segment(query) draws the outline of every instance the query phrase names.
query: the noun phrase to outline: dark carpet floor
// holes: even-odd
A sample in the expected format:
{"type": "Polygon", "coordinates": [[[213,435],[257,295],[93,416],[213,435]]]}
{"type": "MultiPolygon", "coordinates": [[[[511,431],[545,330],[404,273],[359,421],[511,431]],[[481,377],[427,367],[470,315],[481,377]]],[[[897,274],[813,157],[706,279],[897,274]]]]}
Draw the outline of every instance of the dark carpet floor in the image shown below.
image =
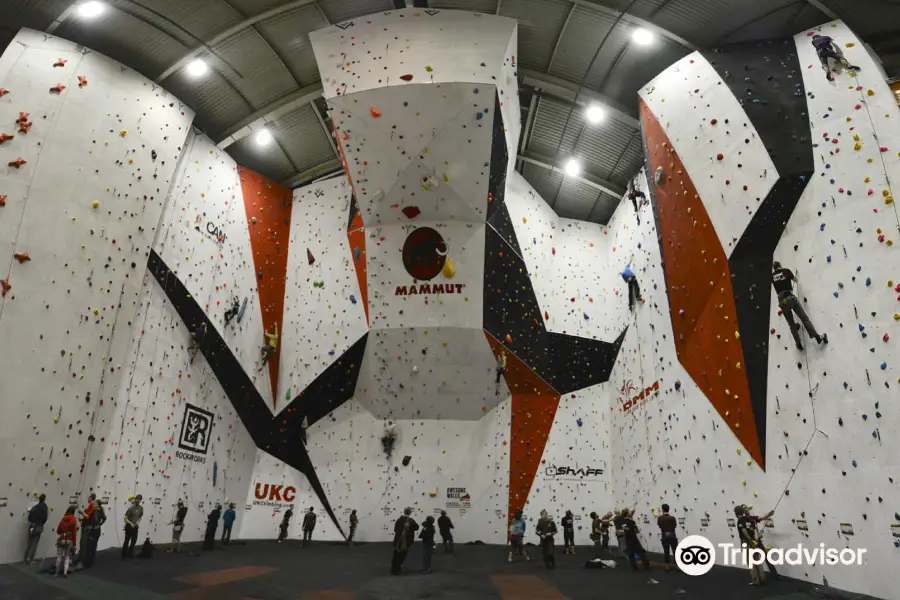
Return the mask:
{"type": "MultiPolygon", "coordinates": [[[[701,577],[691,577],[675,570],[668,572],[658,567],[648,572],[634,572],[622,561],[616,569],[588,570],[583,567],[590,550],[583,547],[575,557],[557,553],[557,570],[547,571],[541,561],[507,563],[506,548],[495,546],[458,546],[454,555],[444,555],[442,549],[435,551],[432,574],[421,575],[421,543],[414,545],[405,564],[406,574],[398,577],[388,575],[391,551],[389,544],[368,544],[352,547],[321,542],[305,549],[296,541],[280,544],[268,541],[253,541],[191,556],[184,552],[198,550],[196,545],[188,545],[181,555],[158,552],[150,559],[121,560],[116,550],[100,553],[92,570],[72,573],[67,580],[40,573],[40,565],[5,565],[0,568],[0,600],[161,600],[168,597],[184,600],[378,600],[447,599],[556,600],[594,600],[601,598],[640,600],[675,598],[682,600],[760,600],[764,599],[803,600],[826,598],[810,584],[793,580],[771,581],[760,588],[748,587],[749,571],[720,567],[701,577]]],[[[537,548],[528,549],[532,556],[538,556],[537,548]]]]}

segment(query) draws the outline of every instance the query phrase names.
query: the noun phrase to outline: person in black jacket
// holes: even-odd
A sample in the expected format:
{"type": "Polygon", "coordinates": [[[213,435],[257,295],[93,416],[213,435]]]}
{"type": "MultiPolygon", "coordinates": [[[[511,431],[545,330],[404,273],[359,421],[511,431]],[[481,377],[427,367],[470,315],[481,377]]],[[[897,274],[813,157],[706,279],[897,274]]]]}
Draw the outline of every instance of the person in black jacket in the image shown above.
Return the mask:
{"type": "Polygon", "coordinates": [[[798,280],[792,271],[781,266],[780,262],[773,261],[772,284],[777,293],[779,303],[784,317],[788,324],[798,350],[803,350],[798,326],[794,319],[794,314],[797,315],[811,338],[815,339],[819,344],[828,343],[827,334],[819,335],[805,311],[794,294],[792,282],[798,280]]]}
{"type": "Polygon", "coordinates": [[[632,517],[632,512],[628,509],[623,509],[622,514],[622,528],[626,545],[628,558],[633,570],[638,570],[636,558],[640,558],[644,566],[645,570],[650,570],[650,565],[643,547],[638,537],[639,529],[632,517]]]}
{"type": "Polygon", "coordinates": [[[203,549],[209,551],[214,550],[214,545],[218,523],[221,516],[221,505],[217,503],[212,511],[209,515],[203,544],[203,549]]]}
{"type": "Polygon", "coordinates": [[[564,553],[573,555],[575,554],[574,533],[574,517],[572,511],[567,510],[564,517],[561,521],[564,535],[564,553]]]}
{"type": "Polygon", "coordinates": [[[294,505],[292,504],[284,514],[283,518],[280,524],[280,529],[278,538],[276,543],[281,543],[287,539],[288,535],[288,531],[291,519],[293,515],[293,511],[294,505]]]}
{"type": "Polygon", "coordinates": [[[435,529],[435,521],[433,516],[428,516],[425,520],[419,537],[422,541],[423,545],[423,566],[422,573],[428,573],[431,571],[432,556],[434,547],[435,529]]]}
{"type": "Polygon", "coordinates": [[[49,516],[49,509],[45,502],[46,496],[42,494],[38,497],[38,501],[30,510],[27,517],[28,523],[28,540],[24,557],[24,563],[29,564],[33,562],[34,558],[44,526],[49,516]]]}
{"type": "Polygon", "coordinates": [[[447,515],[446,511],[442,510],[440,516],[437,521],[438,528],[443,542],[445,553],[453,553],[454,549],[453,542],[453,538],[451,530],[455,528],[451,520],[447,515]]]}
{"type": "Polygon", "coordinates": [[[102,526],[107,520],[102,501],[97,498],[94,502],[94,509],[91,514],[89,525],[90,529],[87,538],[84,542],[85,546],[83,550],[84,554],[82,564],[83,568],[89,568],[94,564],[98,544],[102,533],[102,526]]]}
{"type": "Polygon", "coordinates": [[[302,523],[303,537],[302,545],[307,546],[311,541],[312,533],[316,523],[317,517],[312,506],[305,515],[302,523]]]}
{"type": "Polygon", "coordinates": [[[404,511],[403,515],[396,520],[395,525],[395,532],[393,544],[393,552],[391,570],[391,575],[398,575],[402,573],[402,565],[406,558],[410,547],[414,544],[415,538],[415,533],[420,527],[411,516],[413,508],[407,507],[404,511]]]}

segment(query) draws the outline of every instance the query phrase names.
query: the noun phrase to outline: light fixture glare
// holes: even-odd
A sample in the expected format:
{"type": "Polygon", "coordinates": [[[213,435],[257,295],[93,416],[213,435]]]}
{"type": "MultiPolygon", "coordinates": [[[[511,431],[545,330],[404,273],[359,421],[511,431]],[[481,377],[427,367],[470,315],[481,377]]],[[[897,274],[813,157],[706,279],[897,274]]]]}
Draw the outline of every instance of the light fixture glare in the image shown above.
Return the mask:
{"type": "Polygon", "coordinates": [[[566,175],[573,177],[578,176],[581,171],[581,166],[578,160],[572,157],[565,165],[565,171],[566,175]]]}
{"type": "Polygon", "coordinates": [[[273,138],[272,133],[268,129],[264,128],[258,132],[255,137],[255,141],[257,145],[263,147],[267,145],[272,142],[273,138]]]}
{"type": "Polygon", "coordinates": [[[89,19],[98,17],[99,15],[103,13],[106,7],[103,3],[97,0],[89,0],[78,5],[77,10],[80,17],[89,19]]]}
{"type": "Polygon", "coordinates": [[[632,39],[636,44],[641,45],[647,45],[651,44],[654,40],[654,35],[652,31],[642,28],[638,28],[633,31],[632,35],[632,39]]]}
{"type": "Polygon", "coordinates": [[[187,69],[188,74],[194,77],[201,77],[207,73],[209,69],[207,63],[203,59],[197,58],[192,61],[188,64],[187,69]]]}
{"type": "Polygon", "coordinates": [[[605,117],[605,112],[601,106],[595,104],[591,104],[588,108],[586,112],[586,116],[589,122],[593,124],[597,124],[603,121],[605,117]]]}

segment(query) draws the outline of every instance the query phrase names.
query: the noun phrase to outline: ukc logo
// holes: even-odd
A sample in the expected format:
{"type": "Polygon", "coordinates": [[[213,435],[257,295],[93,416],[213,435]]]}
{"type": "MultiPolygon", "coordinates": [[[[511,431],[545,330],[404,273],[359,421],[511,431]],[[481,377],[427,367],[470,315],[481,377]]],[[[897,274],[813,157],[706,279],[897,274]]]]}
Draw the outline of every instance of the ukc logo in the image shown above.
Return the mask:
{"type": "Polygon", "coordinates": [[[181,449],[206,456],[208,450],[214,417],[212,413],[188,403],[185,409],[178,445],[181,449]]]}
{"type": "Polygon", "coordinates": [[[682,539],[675,550],[675,558],[677,566],[685,573],[692,576],[699,576],[708,573],[715,564],[715,549],[712,543],[703,536],[693,535],[682,539]]]}
{"type": "Polygon", "coordinates": [[[445,241],[437,231],[428,227],[414,229],[407,237],[402,250],[402,258],[405,269],[414,279],[422,281],[429,281],[436,277],[441,272],[446,260],[447,248],[445,241]]]}

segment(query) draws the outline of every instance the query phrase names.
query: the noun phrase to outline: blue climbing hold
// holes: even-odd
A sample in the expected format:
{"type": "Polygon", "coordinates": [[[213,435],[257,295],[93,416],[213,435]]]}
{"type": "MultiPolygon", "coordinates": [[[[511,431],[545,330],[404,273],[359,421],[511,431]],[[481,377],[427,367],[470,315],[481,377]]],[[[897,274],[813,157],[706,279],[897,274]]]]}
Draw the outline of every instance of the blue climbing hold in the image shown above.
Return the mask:
{"type": "Polygon", "coordinates": [[[334,356],[335,354],[335,349],[332,349],[328,351],[329,356],[334,356]]]}
{"type": "Polygon", "coordinates": [[[857,461],[853,460],[852,462],[852,466],[855,467],[857,467],[857,461]]]}
{"type": "Polygon", "coordinates": [[[589,317],[587,313],[583,313],[583,317],[585,320],[589,320],[590,317],[589,317]]]}
{"type": "Polygon", "coordinates": [[[354,258],[355,260],[359,260],[361,255],[361,250],[359,246],[355,246],[354,249],[354,258]]]}
{"type": "Polygon", "coordinates": [[[827,263],[831,263],[832,262],[832,258],[831,255],[828,255],[826,258],[827,263]]]}
{"type": "Polygon", "coordinates": [[[835,298],[839,297],[839,294],[836,290],[833,294],[833,295],[835,298]]]}
{"type": "Polygon", "coordinates": [[[887,362],[882,362],[880,366],[881,370],[886,370],[887,368],[887,362]]]}
{"type": "Polygon", "coordinates": [[[357,299],[356,301],[355,295],[350,295],[349,299],[350,301],[353,305],[357,304],[357,299]]]}
{"type": "Polygon", "coordinates": [[[820,231],[824,231],[825,227],[825,224],[823,223],[821,224],[820,225],[820,231]]]}
{"type": "Polygon", "coordinates": [[[825,167],[826,169],[830,169],[831,167],[830,163],[826,163],[825,167]]]}
{"type": "Polygon", "coordinates": [[[867,287],[871,286],[871,278],[867,277],[865,283],[867,287]]]}
{"type": "Polygon", "coordinates": [[[580,418],[579,417],[576,421],[577,424],[580,428],[583,424],[583,420],[580,418]]]}
{"type": "Polygon", "coordinates": [[[856,271],[859,272],[860,272],[862,267],[861,266],[857,266],[856,271]]]}
{"type": "Polygon", "coordinates": [[[865,329],[864,325],[860,324],[858,324],[858,328],[860,332],[863,332],[865,329]]]}

